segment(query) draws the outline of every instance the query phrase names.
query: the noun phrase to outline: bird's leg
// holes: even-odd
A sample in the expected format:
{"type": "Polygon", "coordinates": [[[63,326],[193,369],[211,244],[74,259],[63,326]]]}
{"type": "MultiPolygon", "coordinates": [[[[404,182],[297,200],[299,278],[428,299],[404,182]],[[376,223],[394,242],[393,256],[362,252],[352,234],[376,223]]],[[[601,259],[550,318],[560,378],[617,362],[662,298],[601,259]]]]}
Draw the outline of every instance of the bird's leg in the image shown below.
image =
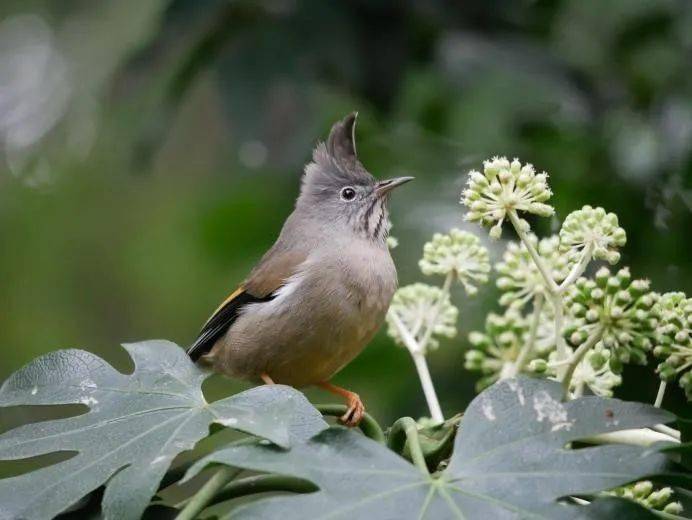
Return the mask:
{"type": "Polygon", "coordinates": [[[273,385],[275,384],[271,377],[265,372],[264,372],[260,374],[260,377],[266,385],[273,385]]]}
{"type": "Polygon", "coordinates": [[[329,382],[322,382],[317,385],[329,392],[340,396],[346,399],[347,409],[346,413],[338,419],[343,424],[350,427],[354,427],[358,425],[362,419],[365,412],[365,408],[358,394],[355,393],[338,386],[334,385],[329,382]]]}

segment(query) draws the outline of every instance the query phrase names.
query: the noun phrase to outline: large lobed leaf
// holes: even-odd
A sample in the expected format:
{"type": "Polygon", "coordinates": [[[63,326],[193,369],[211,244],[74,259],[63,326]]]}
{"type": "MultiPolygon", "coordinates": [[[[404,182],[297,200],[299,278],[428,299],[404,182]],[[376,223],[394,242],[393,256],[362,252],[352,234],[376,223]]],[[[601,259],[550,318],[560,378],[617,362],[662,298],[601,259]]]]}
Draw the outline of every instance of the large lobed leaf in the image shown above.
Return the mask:
{"type": "Polygon", "coordinates": [[[213,403],[206,403],[200,386],[208,375],[193,364],[181,348],[167,341],[151,341],[124,345],[136,367],[131,375],[120,373],[99,357],[81,350],[65,350],[51,353],[35,360],[11,376],[0,389],[0,406],[82,404],[89,408],[88,412],[74,417],[24,425],[0,435],[0,460],[15,460],[59,451],[75,453],[71,459],[32,472],[0,481],[0,518],[51,518],[108,480],[101,508],[105,517],[119,520],[139,518],[155,492],[172,459],[182,451],[193,448],[196,442],[208,434],[210,423],[217,423],[266,438],[283,447],[289,446],[294,439],[308,438],[327,426],[320,415],[299,392],[284,386],[259,387],[213,403]]]}
{"type": "MultiPolygon", "coordinates": [[[[565,403],[560,402],[561,386],[553,382],[523,378],[498,383],[480,394],[467,409],[455,441],[454,453],[447,469],[438,476],[427,475],[384,447],[356,433],[339,428],[332,428],[286,450],[276,446],[257,444],[228,448],[209,455],[190,470],[189,478],[209,463],[223,463],[255,470],[293,475],[313,482],[320,488],[317,492],[298,496],[269,498],[241,506],[233,511],[233,518],[332,519],[383,519],[578,518],[597,517],[603,506],[586,509],[567,505],[557,500],[570,495],[586,495],[619,486],[643,477],[665,471],[669,464],[664,454],[634,446],[610,445],[573,450],[567,446],[572,441],[611,431],[649,426],[672,421],[673,415],[647,405],[593,397],[584,397],[565,403]]],[[[608,507],[626,507],[625,501],[610,501],[608,507]]]]}

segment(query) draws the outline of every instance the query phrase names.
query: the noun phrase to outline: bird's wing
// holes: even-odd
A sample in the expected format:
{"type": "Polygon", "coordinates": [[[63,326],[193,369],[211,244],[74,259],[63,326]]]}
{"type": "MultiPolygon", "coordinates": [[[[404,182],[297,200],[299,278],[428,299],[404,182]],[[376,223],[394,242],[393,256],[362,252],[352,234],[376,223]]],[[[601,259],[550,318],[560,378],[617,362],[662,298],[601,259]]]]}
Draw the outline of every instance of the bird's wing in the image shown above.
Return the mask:
{"type": "Polygon", "coordinates": [[[271,300],[275,297],[275,293],[296,271],[298,267],[305,259],[307,255],[302,252],[286,250],[278,252],[276,248],[270,250],[253,270],[247,280],[226,299],[214,312],[202,328],[195,342],[186,351],[193,361],[197,361],[202,355],[209,353],[218,339],[224,335],[237,318],[242,308],[247,304],[266,302],[271,300]]]}

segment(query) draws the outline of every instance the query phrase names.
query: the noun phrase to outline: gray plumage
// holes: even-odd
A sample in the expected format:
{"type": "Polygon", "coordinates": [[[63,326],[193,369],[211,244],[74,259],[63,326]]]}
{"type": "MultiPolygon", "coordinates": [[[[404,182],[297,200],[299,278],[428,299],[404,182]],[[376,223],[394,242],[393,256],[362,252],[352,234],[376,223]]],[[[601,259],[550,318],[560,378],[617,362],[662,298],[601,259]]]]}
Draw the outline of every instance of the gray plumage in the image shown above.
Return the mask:
{"type": "Polygon", "coordinates": [[[189,351],[194,358],[201,356],[218,371],[231,376],[256,381],[265,373],[275,382],[298,387],[325,382],[362,351],[381,325],[397,284],[396,271],[386,243],[390,226],[387,205],[390,190],[411,178],[402,178],[379,182],[363,167],[356,155],[354,132],[356,116],[352,114],[334,125],[326,142],[316,145],[312,161],[306,167],[295,209],[286,221],[276,242],[260,261],[243,284],[212,316],[189,351]]]}

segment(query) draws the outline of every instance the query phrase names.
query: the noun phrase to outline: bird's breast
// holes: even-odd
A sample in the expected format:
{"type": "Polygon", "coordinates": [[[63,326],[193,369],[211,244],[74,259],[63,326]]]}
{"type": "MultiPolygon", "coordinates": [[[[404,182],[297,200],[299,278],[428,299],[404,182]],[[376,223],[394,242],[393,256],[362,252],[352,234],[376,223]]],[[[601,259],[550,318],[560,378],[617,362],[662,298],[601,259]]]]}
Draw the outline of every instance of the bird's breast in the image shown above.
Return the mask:
{"type": "Polygon", "coordinates": [[[309,385],[326,380],[359,354],[381,325],[396,287],[396,272],[388,250],[355,247],[309,259],[278,293],[275,299],[269,302],[249,305],[225,337],[225,365],[230,373],[244,377],[255,377],[265,371],[277,382],[299,386],[309,385]]]}

